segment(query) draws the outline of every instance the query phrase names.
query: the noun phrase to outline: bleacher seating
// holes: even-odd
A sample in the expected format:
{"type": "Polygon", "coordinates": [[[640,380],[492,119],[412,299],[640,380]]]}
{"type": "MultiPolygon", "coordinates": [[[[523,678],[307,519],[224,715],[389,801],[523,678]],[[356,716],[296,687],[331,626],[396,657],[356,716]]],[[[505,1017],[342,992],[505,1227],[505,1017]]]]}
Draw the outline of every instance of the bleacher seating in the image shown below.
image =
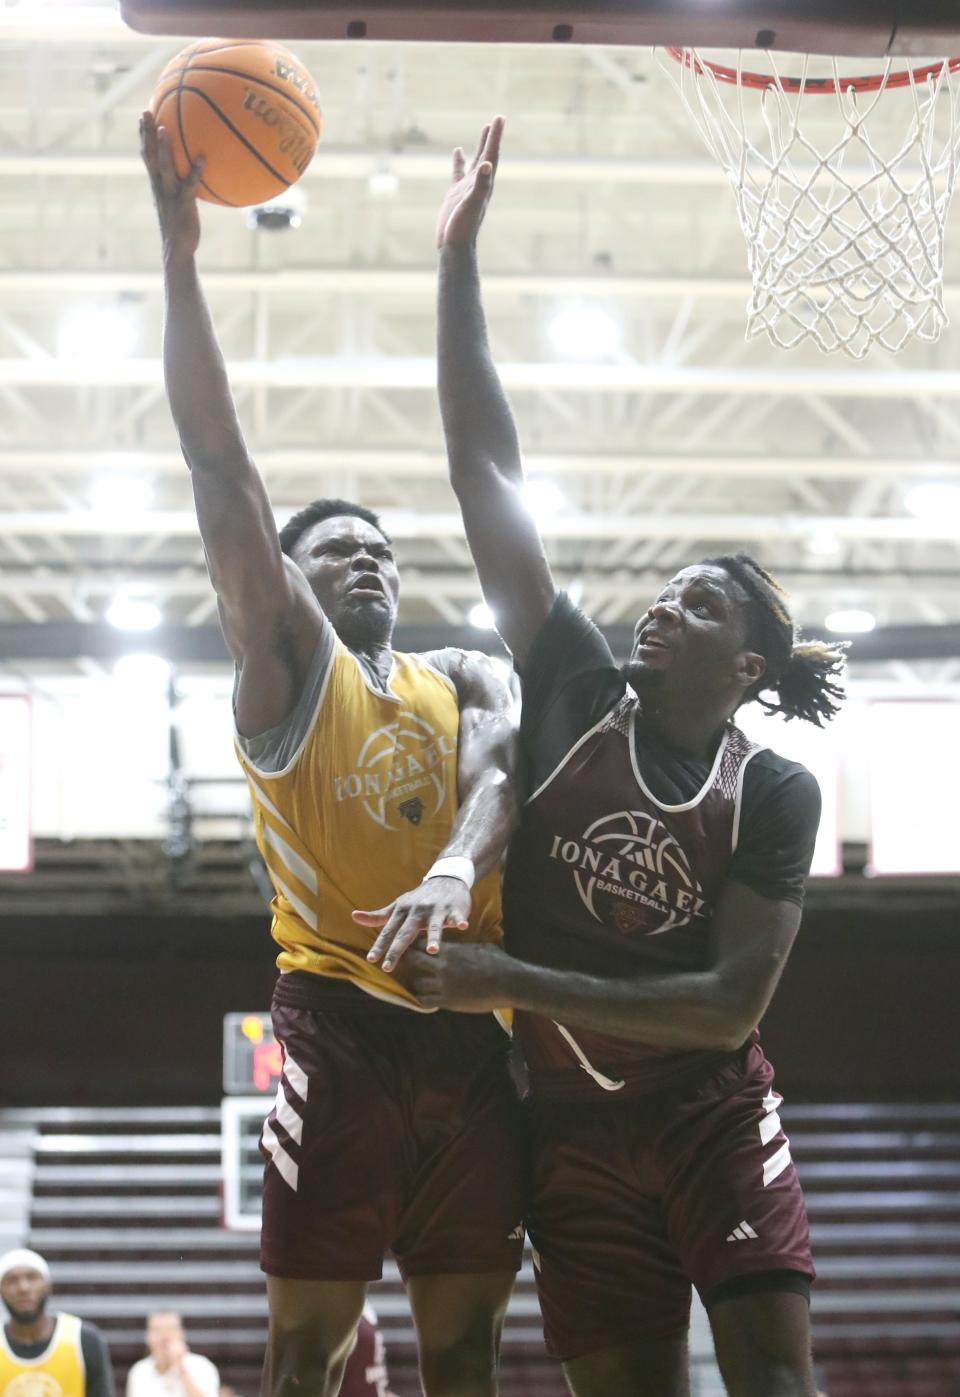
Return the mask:
{"type": "MultiPolygon", "coordinates": [[[[192,1345],[216,1361],[226,1380],[248,1395],[255,1391],[265,1332],[265,1307],[255,1234],[226,1232],[221,1225],[220,1111],[216,1106],[171,1108],[58,1108],[0,1112],[0,1157],[3,1134],[29,1135],[34,1147],[33,1194],[26,1240],[51,1261],[59,1303],[98,1322],[108,1338],[120,1378],[142,1352],[143,1317],[154,1308],[180,1310],[192,1345]]],[[[827,1374],[829,1397],[951,1397],[960,1379],[960,1106],[874,1105],[790,1106],[783,1115],[807,1195],[819,1273],[814,1306],[815,1351],[827,1374]]],[[[527,1265],[511,1305],[504,1338],[504,1397],[558,1397],[564,1389],[556,1366],[543,1357],[532,1275],[527,1265]]],[[[395,1269],[389,1265],[373,1296],[388,1342],[395,1388],[402,1394],[417,1392],[410,1314],[395,1269]]],[[[717,1389],[705,1366],[697,1375],[701,1397],[717,1389]]]]}

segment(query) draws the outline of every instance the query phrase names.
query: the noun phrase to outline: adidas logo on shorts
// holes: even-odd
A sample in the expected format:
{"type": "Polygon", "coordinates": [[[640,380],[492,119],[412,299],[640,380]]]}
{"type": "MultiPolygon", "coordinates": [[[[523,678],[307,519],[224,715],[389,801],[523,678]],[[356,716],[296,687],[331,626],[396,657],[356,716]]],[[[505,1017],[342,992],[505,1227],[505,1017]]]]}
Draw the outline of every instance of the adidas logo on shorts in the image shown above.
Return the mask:
{"type": "Polygon", "coordinates": [[[726,1238],[727,1242],[741,1241],[751,1239],[757,1239],[758,1235],[752,1227],[745,1221],[741,1221],[726,1238]]]}

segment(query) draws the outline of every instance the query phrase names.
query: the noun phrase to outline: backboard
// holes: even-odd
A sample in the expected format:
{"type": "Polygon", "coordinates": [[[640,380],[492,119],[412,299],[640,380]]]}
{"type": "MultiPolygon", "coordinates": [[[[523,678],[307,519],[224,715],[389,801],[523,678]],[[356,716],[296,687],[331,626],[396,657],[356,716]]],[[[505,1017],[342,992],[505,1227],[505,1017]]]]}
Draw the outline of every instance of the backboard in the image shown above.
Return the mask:
{"type": "Polygon", "coordinates": [[[350,0],[129,0],[119,0],[124,21],[134,29],[154,34],[295,39],[610,44],[761,49],[841,56],[940,55],[956,52],[960,35],[960,7],[943,0],[721,0],[553,0],[350,0]]]}

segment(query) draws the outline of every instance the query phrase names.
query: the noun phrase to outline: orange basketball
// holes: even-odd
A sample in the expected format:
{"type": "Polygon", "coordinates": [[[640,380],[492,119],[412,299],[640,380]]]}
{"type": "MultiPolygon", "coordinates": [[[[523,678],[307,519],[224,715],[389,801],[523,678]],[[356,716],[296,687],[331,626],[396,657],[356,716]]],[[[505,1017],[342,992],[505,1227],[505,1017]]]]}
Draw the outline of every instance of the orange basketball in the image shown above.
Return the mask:
{"type": "Polygon", "coordinates": [[[167,128],[177,172],[184,177],[198,156],[206,161],[198,196],[213,203],[241,207],[264,203],[300,179],[313,157],[322,131],[316,88],[308,71],[290,51],[276,42],[208,39],[192,44],[174,57],[161,74],[153,93],[151,109],[158,124],[167,128]]]}

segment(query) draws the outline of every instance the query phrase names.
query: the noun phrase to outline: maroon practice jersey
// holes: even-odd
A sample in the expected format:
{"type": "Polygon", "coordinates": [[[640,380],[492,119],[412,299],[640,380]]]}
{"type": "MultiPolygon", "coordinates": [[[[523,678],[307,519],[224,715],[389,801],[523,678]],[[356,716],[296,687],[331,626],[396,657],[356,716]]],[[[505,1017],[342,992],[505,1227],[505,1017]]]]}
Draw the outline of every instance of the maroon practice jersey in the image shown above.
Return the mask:
{"type": "MultiPolygon", "coordinates": [[[[628,690],[600,633],[563,597],[547,625],[554,661],[547,664],[535,648],[524,674],[524,696],[549,670],[553,686],[550,695],[534,694],[525,743],[528,770],[538,783],[527,801],[521,826],[511,845],[504,895],[506,945],[510,953],[530,962],[599,977],[624,978],[704,969],[707,965],[709,924],[717,894],[734,867],[741,834],[745,783],[750,764],[769,755],[731,723],[726,726],[711,766],[702,768],[661,746],[657,754],[657,795],[642,765],[645,746],[638,739],[640,701],[628,690]],[[529,733],[538,713],[553,723],[555,752],[559,691],[566,734],[564,754],[545,776],[529,733]],[[673,785],[664,797],[664,767],[673,785]]],[[[731,1055],[723,1051],[662,1049],[518,1012],[517,1033],[534,1092],[548,1099],[640,1095],[718,1070],[731,1055]]],[[[777,757],[776,802],[809,805],[810,773],[777,757]]],[[[778,869],[775,847],[760,875],[763,894],[792,897],[794,877],[778,869]]],[[[779,863],[809,862],[819,808],[804,815],[802,849],[785,849],[779,863]]],[[[744,860],[744,881],[754,882],[744,860]]]]}

